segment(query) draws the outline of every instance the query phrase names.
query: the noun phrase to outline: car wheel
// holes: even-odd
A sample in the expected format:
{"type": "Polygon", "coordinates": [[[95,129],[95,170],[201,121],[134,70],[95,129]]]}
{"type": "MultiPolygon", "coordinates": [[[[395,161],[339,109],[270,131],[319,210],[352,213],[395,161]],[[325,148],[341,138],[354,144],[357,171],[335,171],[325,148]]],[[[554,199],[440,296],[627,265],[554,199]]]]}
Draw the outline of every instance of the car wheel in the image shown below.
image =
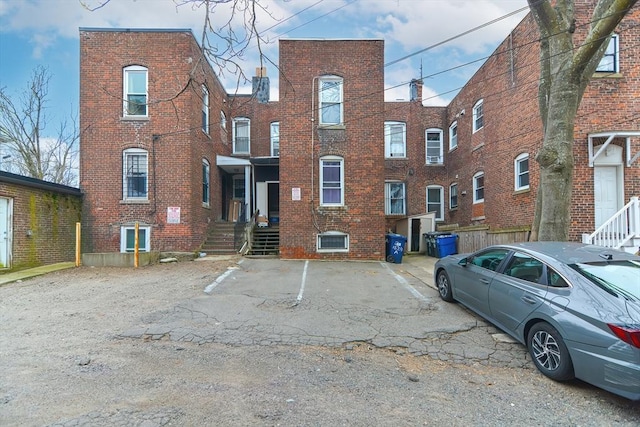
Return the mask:
{"type": "Polygon", "coordinates": [[[531,357],[538,369],[546,376],[557,381],[566,381],[574,378],[574,374],[572,362],[567,348],[559,332],[549,324],[544,322],[541,322],[534,325],[528,333],[527,344],[531,357]]]}
{"type": "Polygon", "coordinates": [[[447,274],[444,270],[441,270],[437,273],[436,282],[439,294],[442,300],[449,302],[455,301],[452,294],[451,283],[447,274]]]}

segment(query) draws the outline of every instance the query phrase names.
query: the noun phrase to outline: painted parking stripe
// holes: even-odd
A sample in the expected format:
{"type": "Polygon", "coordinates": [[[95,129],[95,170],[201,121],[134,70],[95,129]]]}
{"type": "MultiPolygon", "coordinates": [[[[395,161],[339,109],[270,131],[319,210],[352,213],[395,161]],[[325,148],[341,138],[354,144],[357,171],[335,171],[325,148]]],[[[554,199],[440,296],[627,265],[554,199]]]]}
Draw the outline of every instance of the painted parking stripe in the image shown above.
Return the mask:
{"type": "Polygon", "coordinates": [[[205,293],[210,294],[219,284],[223,282],[225,278],[229,276],[232,272],[238,269],[238,267],[228,267],[227,271],[221,275],[213,282],[207,286],[204,290],[205,293]]]}
{"type": "Polygon", "coordinates": [[[309,261],[307,260],[306,259],[303,271],[301,283],[299,292],[297,297],[294,306],[299,304],[303,298],[303,294],[305,289],[307,272],[308,268],[309,261]]]}
{"type": "Polygon", "coordinates": [[[396,273],[389,267],[387,263],[383,262],[379,263],[392,274],[401,285],[402,285],[415,297],[420,300],[424,302],[428,302],[429,300],[411,285],[401,276],[396,273]]]}

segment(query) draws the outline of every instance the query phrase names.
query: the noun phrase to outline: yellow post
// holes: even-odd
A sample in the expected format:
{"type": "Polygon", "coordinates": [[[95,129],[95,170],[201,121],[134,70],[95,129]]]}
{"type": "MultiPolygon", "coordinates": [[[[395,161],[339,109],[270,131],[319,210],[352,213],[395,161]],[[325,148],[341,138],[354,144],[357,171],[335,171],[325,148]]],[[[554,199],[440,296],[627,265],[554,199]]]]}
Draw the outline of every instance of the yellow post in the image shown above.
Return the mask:
{"type": "Polygon", "coordinates": [[[139,265],[139,224],[137,221],[135,224],[135,230],[134,251],[134,266],[136,269],[139,265]]]}
{"type": "Polygon", "coordinates": [[[81,223],[77,221],[76,226],[76,241],[75,262],[75,266],[78,267],[81,265],[81,223]]]}

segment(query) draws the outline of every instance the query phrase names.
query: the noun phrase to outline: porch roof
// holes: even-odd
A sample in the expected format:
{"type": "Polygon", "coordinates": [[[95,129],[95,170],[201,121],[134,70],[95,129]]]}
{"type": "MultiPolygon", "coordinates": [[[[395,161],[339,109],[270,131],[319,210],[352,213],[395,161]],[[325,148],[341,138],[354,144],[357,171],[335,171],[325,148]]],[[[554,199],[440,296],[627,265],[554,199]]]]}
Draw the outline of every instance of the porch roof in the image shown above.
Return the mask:
{"type": "Polygon", "coordinates": [[[595,159],[601,154],[602,154],[614,138],[626,138],[626,166],[629,167],[640,157],[640,150],[632,156],[631,147],[631,137],[640,137],[640,131],[635,131],[607,131],[589,134],[588,137],[589,162],[589,166],[593,167],[595,159]],[[606,140],[594,154],[594,145],[593,140],[599,138],[606,138],[606,140]]]}
{"type": "Polygon", "coordinates": [[[246,159],[231,157],[227,156],[217,155],[216,158],[216,165],[222,169],[226,172],[231,174],[236,173],[244,172],[244,168],[251,165],[250,161],[246,159]]]}

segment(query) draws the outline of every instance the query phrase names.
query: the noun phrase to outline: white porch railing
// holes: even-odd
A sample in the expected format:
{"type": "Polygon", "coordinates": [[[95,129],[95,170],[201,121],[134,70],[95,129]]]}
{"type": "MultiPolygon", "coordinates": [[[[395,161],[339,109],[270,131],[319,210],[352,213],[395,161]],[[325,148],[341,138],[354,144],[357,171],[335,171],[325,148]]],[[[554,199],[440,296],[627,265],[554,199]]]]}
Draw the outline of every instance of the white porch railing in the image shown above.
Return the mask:
{"type": "Polygon", "coordinates": [[[582,242],[584,243],[619,249],[634,238],[640,238],[640,199],[637,197],[632,197],[629,202],[619,211],[591,234],[582,234],[582,242]]]}

